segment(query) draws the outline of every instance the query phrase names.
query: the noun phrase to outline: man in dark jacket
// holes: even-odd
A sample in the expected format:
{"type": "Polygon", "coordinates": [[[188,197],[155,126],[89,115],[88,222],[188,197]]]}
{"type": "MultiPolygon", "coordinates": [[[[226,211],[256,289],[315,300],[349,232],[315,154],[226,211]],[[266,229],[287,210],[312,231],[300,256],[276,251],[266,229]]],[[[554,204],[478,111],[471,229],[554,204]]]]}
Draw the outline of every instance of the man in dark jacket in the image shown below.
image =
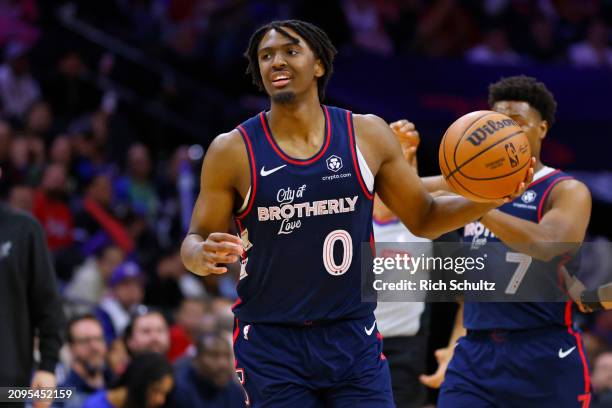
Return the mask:
{"type": "Polygon", "coordinates": [[[245,407],[246,395],[237,381],[232,369],[232,351],[227,337],[221,332],[212,332],[204,335],[197,340],[197,354],[190,362],[179,360],[175,368],[175,380],[174,401],[176,408],[206,408],[245,407]]]}
{"type": "MultiPolygon", "coordinates": [[[[56,387],[54,371],[62,341],[62,334],[64,319],[60,296],[58,290],[54,271],[43,231],[38,222],[29,215],[0,205],[0,334],[0,359],[2,366],[0,373],[0,387],[28,387],[39,388],[56,387]],[[33,356],[35,336],[39,338],[40,363],[35,367],[33,356]]],[[[37,403],[34,407],[42,407],[48,405],[37,403]]]]}

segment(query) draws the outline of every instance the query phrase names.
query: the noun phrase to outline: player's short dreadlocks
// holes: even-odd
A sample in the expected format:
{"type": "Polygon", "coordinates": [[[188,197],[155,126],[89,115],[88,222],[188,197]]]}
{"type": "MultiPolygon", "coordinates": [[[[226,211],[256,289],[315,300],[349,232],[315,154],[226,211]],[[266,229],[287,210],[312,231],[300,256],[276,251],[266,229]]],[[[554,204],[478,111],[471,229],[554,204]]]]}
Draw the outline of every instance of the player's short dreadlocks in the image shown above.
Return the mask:
{"type": "Polygon", "coordinates": [[[267,32],[273,29],[282,34],[296,43],[299,42],[297,38],[289,33],[284,28],[292,29],[304,39],[313,52],[316,58],[320,60],[325,70],[324,75],[317,80],[319,100],[323,101],[327,84],[331,76],[333,69],[333,59],[337,52],[326,33],[318,27],[310,23],[298,20],[285,20],[283,21],[274,21],[263,26],[254,32],[249,41],[248,47],[244,54],[248,61],[247,74],[251,74],[253,83],[261,90],[264,89],[258,62],[258,57],[257,53],[259,44],[261,40],[267,32]]]}
{"type": "Polygon", "coordinates": [[[526,102],[540,113],[542,119],[548,122],[549,127],[554,124],[557,104],[553,95],[542,82],[537,81],[535,78],[522,75],[500,79],[498,82],[489,85],[489,105],[492,107],[497,101],[506,101],[510,100],[526,102]]]}

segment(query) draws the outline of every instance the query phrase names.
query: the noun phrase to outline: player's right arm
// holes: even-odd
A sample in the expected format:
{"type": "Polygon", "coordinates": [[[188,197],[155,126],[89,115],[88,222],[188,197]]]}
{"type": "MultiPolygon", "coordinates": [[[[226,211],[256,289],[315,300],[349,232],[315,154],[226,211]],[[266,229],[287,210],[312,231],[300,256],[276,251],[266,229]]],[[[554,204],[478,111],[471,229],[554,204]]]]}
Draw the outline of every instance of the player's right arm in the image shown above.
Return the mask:
{"type": "Polygon", "coordinates": [[[227,268],[217,265],[236,262],[243,251],[241,239],[236,236],[227,233],[230,224],[235,203],[235,197],[240,196],[239,190],[244,177],[248,177],[250,173],[246,149],[238,130],[220,135],[214,139],[209,148],[203,161],[200,182],[200,192],[195,204],[188,233],[181,246],[181,258],[185,267],[195,274],[203,276],[227,272],[227,268]]]}

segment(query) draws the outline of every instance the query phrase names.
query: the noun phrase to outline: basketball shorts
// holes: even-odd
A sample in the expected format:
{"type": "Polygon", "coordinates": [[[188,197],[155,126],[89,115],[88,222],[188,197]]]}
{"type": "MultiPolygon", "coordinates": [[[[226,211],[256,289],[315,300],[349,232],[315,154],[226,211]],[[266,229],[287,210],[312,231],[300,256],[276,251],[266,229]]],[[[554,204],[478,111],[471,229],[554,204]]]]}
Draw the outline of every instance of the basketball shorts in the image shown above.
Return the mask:
{"type": "Polygon", "coordinates": [[[255,408],[265,407],[336,408],[381,408],[394,407],[388,363],[382,352],[382,336],[378,333],[373,315],[365,319],[349,320],[323,324],[314,324],[304,327],[249,323],[236,320],[234,332],[234,348],[236,372],[245,392],[248,405],[255,408]]]}
{"type": "Polygon", "coordinates": [[[438,400],[437,408],[588,408],[591,399],[589,373],[582,340],[578,334],[561,327],[549,327],[539,329],[516,331],[470,331],[466,337],[460,339],[455,349],[453,358],[448,367],[438,400]]]}

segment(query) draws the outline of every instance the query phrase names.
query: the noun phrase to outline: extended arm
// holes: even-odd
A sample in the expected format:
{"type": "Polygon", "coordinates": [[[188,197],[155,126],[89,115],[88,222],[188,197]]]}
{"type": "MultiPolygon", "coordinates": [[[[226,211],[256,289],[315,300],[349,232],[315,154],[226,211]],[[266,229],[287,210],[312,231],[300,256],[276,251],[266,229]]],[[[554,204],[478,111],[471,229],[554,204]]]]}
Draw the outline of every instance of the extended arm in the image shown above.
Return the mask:
{"type": "Polygon", "coordinates": [[[462,197],[438,197],[434,199],[427,191],[415,172],[402,156],[402,150],[388,125],[380,118],[370,115],[365,116],[355,115],[355,127],[360,141],[366,148],[366,160],[376,175],[376,190],[383,201],[402,221],[415,235],[430,238],[435,238],[446,232],[457,229],[474,220],[479,218],[488,211],[500,205],[503,202],[481,203],[474,203],[462,197]]]}

